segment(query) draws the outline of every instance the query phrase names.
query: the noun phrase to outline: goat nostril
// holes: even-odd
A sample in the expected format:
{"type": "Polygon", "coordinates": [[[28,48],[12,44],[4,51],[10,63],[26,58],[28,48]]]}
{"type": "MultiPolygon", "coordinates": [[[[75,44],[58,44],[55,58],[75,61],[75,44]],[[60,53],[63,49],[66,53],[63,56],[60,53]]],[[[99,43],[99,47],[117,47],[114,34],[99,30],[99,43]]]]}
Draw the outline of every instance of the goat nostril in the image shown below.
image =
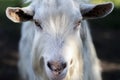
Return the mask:
{"type": "Polygon", "coordinates": [[[62,63],[62,69],[66,68],[67,64],[66,63],[62,63]]]}
{"type": "Polygon", "coordinates": [[[66,68],[67,64],[65,63],[53,62],[48,62],[47,65],[50,70],[56,72],[61,72],[66,68]]]}
{"type": "Polygon", "coordinates": [[[52,64],[51,66],[50,62],[48,62],[47,65],[48,66],[51,71],[52,69],[52,64]]]}

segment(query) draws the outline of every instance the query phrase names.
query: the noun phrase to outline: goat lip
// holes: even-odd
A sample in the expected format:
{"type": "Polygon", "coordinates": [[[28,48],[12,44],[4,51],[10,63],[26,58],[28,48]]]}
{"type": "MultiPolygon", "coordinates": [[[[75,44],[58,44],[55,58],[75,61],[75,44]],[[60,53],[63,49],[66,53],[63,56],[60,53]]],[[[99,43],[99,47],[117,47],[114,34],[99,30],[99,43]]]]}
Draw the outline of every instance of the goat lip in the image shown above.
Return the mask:
{"type": "Polygon", "coordinates": [[[50,80],[64,80],[66,76],[66,73],[56,74],[53,73],[50,80]]]}
{"type": "Polygon", "coordinates": [[[53,76],[51,80],[64,80],[65,78],[65,76],[53,76]]]}

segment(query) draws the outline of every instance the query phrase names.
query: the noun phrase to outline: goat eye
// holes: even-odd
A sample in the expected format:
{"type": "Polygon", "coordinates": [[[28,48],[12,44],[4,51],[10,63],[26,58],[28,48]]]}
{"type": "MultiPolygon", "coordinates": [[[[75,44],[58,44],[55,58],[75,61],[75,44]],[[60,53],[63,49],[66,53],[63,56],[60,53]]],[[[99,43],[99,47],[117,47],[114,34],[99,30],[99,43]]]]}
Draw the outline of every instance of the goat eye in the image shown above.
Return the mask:
{"type": "Polygon", "coordinates": [[[81,22],[82,21],[78,21],[77,26],[80,26],[81,22]]]}
{"type": "Polygon", "coordinates": [[[81,21],[78,21],[75,25],[74,29],[78,29],[80,27],[81,21]]]}
{"type": "Polygon", "coordinates": [[[41,30],[42,28],[42,27],[40,23],[36,21],[35,20],[35,25],[39,27],[41,30]]]}

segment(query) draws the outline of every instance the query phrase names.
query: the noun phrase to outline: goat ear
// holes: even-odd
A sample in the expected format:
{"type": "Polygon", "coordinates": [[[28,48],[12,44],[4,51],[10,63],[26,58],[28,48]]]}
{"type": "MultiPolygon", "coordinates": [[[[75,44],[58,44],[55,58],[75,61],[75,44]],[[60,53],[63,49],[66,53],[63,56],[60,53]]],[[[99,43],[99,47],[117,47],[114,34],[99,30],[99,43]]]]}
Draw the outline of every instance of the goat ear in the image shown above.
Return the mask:
{"type": "Polygon", "coordinates": [[[107,3],[94,5],[92,4],[81,4],[80,6],[80,10],[84,19],[92,19],[101,18],[106,16],[110,13],[111,13],[114,7],[113,3],[111,2],[109,2],[107,3]]]}
{"type": "Polygon", "coordinates": [[[18,23],[21,22],[33,19],[33,11],[32,11],[26,7],[26,8],[12,7],[8,7],[6,10],[6,16],[11,20],[14,22],[18,23]]]}

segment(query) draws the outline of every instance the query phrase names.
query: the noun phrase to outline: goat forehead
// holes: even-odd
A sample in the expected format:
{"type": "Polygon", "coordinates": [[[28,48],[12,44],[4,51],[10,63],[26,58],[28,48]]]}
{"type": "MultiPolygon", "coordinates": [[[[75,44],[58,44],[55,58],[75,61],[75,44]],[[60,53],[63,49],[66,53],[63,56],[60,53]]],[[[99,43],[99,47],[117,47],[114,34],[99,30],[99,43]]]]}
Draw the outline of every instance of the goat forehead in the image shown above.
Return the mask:
{"type": "Polygon", "coordinates": [[[34,6],[36,6],[35,8],[35,12],[34,19],[38,20],[36,21],[40,23],[44,30],[44,32],[46,32],[50,34],[55,36],[59,34],[65,37],[69,36],[72,32],[73,27],[77,24],[74,24],[81,19],[82,19],[82,17],[80,13],[78,3],[77,6],[74,0],[67,0],[69,1],[63,0],[42,0],[42,2],[40,3],[38,3],[34,6]]]}
{"type": "Polygon", "coordinates": [[[37,17],[41,16],[42,18],[42,20],[45,16],[49,17],[53,17],[54,18],[55,17],[56,19],[56,16],[66,16],[66,18],[69,17],[67,18],[71,18],[75,16],[75,12],[79,10],[78,7],[79,9],[79,5],[77,4],[76,3],[74,0],[68,0],[70,1],[62,0],[44,0],[41,2],[36,4],[35,6],[36,6],[35,10],[36,16],[37,17]]]}
{"type": "Polygon", "coordinates": [[[63,6],[67,5],[68,6],[74,6],[72,5],[78,6],[74,3],[78,3],[78,0],[67,0],[69,1],[63,0],[41,0],[41,2],[39,2],[43,5],[51,7],[50,6],[58,7],[62,5],[63,6]]]}
{"type": "MultiPolygon", "coordinates": [[[[64,3],[66,4],[62,3],[64,4],[55,4],[59,6],[53,6],[51,3],[51,6],[42,5],[36,8],[35,13],[35,19],[36,19],[41,23],[45,24],[47,27],[54,27],[55,31],[56,29],[59,30],[63,30],[61,31],[65,30],[64,28],[68,27],[74,23],[76,21],[77,21],[82,18],[80,12],[79,13],[79,8],[75,7],[71,4],[64,3]]],[[[52,29],[54,28],[50,28],[52,29]]]]}
{"type": "Polygon", "coordinates": [[[71,31],[72,29],[76,24],[75,24],[78,20],[79,22],[80,16],[78,13],[74,14],[71,12],[70,13],[65,11],[66,12],[58,11],[54,12],[56,11],[49,11],[51,12],[47,11],[45,13],[44,11],[41,15],[40,14],[38,18],[36,15],[36,17],[38,21],[39,22],[40,22],[44,30],[47,30],[45,31],[52,33],[50,34],[55,33],[59,33],[59,34],[63,33],[61,34],[65,33],[64,34],[71,31]]]}

